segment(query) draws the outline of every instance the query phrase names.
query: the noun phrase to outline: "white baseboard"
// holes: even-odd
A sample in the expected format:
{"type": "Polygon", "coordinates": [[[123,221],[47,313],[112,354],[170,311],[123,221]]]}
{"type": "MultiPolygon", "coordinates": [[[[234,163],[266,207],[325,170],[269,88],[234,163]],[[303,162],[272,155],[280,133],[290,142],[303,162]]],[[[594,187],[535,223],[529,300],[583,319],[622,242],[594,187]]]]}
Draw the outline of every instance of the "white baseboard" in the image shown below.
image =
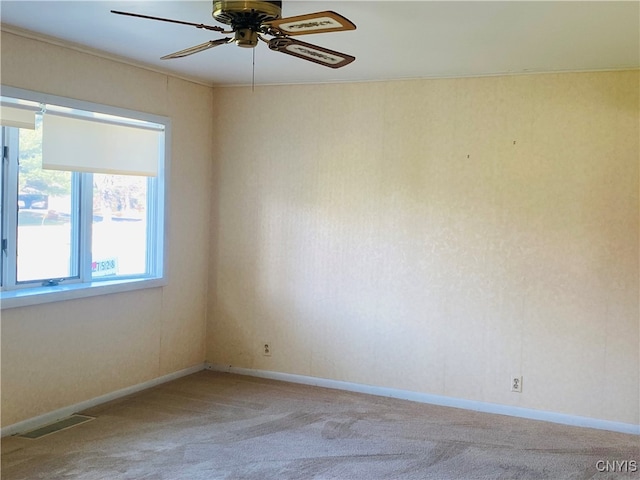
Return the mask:
{"type": "Polygon", "coordinates": [[[416,392],[354,383],[301,375],[236,367],[225,365],[207,363],[194,366],[72,405],[7,426],[0,430],[0,437],[22,433],[49,424],[73,414],[128,395],[195,373],[204,369],[283,381],[321,387],[413,401],[417,402],[536,420],[581,427],[612,431],[629,434],[640,435],[640,425],[631,424],[531,409],[416,392]]]}
{"type": "Polygon", "coordinates": [[[400,399],[424,403],[489,413],[543,421],[567,425],[611,431],[629,434],[640,435],[640,425],[631,424],[532,409],[457,398],[361,384],[301,375],[236,367],[229,365],[223,365],[207,363],[206,368],[211,370],[309,385],[400,399]]]}
{"type": "Polygon", "coordinates": [[[0,430],[0,437],[4,437],[29,431],[47,425],[74,414],[96,406],[167,382],[204,370],[208,366],[203,363],[135,385],[128,387],[53,411],[5,427],[0,430]]]}

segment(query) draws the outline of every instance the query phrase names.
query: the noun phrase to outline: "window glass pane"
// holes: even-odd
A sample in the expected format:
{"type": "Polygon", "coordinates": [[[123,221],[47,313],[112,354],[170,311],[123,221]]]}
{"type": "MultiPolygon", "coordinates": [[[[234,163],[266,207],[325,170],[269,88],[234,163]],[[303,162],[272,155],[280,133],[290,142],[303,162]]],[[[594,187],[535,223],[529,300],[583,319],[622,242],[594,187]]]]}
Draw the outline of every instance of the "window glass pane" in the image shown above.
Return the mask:
{"type": "Polygon", "coordinates": [[[137,275],[147,273],[147,238],[148,234],[147,217],[147,191],[148,177],[125,175],[93,174],[93,181],[92,263],[92,278],[100,278],[118,275],[137,275]]]}
{"type": "Polygon", "coordinates": [[[20,129],[19,138],[18,203],[17,248],[17,263],[16,280],[20,282],[77,276],[77,251],[73,240],[75,231],[73,218],[77,218],[72,212],[72,172],[49,171],[41,168],[42,158],[40,130],[20,129]]]}

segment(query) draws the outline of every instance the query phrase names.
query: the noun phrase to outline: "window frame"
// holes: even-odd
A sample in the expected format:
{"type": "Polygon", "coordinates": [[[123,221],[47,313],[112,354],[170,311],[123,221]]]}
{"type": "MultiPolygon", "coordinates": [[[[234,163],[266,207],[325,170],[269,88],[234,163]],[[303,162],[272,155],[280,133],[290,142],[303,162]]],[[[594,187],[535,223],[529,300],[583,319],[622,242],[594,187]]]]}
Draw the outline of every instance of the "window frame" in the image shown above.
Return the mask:
{"type": "MultiPolygon", "coordinates": [[[[2,250],[0,262],[3,286],[0,292],[0,309],[5,309],[135,290],[160,287],[167,284],[167,228],[169,208],[169,177],[171,134],[171,121],[169,117],[33,91],[2,85],[0,89],[0,96],[103,114],[164,125],[164,142],[159,157],[157,177],[150,177],[147,181],[148,194],[153,190],[153,201],[147,205],[147,219],[154,219],[148,224],[148,248],[146,262],[148,275],[119,276],[115,279],[107,277],[91,278],[91,228],[93,192],[90,188],[79,188],[80,215],[79,250],[80,261],[78,277],[53,286],[42,286],[39,282],[20,283],[14,278],[6,285],[8,268],[15,265],[15,254],[12,259],[2,250]]],[[[0,203],[8,210],[11,203],[6,200],[18,191],[11,191],[11,179],[6,178],[9,170],[2,151],[2,169],[0,194],[4,195],[0,203]]],[[[5,215],[3,210],[2,227],[2,238],[6,238],[11,246],[7,233],[11,233],[10,222],[17,224],[17,213],[5,215]]],[[[92,185],[93,173],[77,173],[73,175],[80,185],[92,185]]],[[[3,134],[9,132],[9,128],[2,128],[3,134]]],[[[5,137],[1,140],[5,146],[5,137]]]]}

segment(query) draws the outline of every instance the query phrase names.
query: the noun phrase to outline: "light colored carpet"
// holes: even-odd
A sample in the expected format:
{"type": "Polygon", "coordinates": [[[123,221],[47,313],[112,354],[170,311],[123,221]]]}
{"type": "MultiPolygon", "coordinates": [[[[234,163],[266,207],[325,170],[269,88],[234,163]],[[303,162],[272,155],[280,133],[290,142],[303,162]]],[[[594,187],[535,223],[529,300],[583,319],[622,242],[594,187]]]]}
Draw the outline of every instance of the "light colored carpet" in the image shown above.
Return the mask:
{"type": "Polygon", "coordinates": [[[2,440],[2,480],[66,479],[145,480],[260,479],[599,479],[639,478],[640,473],[598,472],[597,461],[640,461],[640,437],[469,411],[236,375],[204,371],[83,412],[97,419],[35,440],[13,437],[2,440]]]}

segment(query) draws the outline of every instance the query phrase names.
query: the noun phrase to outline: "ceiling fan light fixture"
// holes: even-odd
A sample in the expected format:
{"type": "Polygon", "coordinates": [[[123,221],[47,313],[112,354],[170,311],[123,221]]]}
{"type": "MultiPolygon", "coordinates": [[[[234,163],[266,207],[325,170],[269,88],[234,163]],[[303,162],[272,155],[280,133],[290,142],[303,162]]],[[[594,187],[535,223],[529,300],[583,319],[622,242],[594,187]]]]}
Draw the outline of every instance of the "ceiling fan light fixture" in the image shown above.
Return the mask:
{"type": "Polygon", "coordinates": [[[253,48],[257,45],[258,41],[258,33],[254,30],[250,28],[238,28],[234,33],[234,41],[237,46],[245,48],[253,48]]]}

